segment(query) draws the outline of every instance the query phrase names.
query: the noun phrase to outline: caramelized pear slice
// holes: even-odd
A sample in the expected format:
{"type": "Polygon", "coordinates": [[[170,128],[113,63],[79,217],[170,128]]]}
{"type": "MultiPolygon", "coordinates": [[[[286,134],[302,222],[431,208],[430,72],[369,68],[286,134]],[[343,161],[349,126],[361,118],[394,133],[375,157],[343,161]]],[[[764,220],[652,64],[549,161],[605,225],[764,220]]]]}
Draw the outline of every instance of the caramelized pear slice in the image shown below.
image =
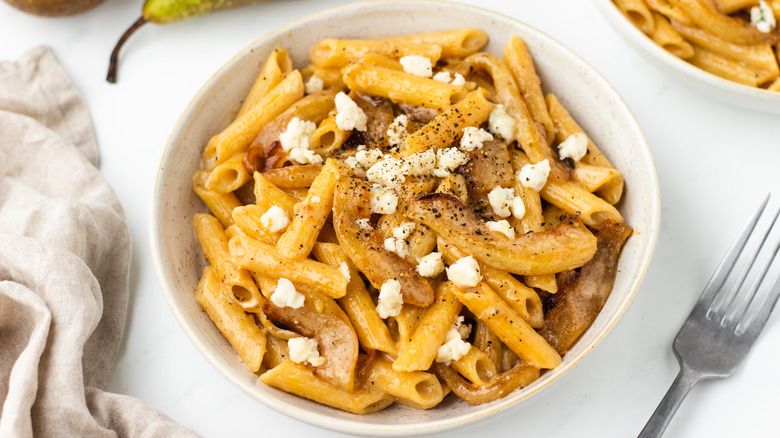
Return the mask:
{"type": "Polygon", "coordinates": [[[410,201],[407,215],[423,223],[436,232],[453,245],[472,255],[485,264],[520,275],[538,275],[555,273],[580,267],[593,257],[596,250],[596,237],[578,220],[571,217],[567,218],[557,227],[547,231],[524,234],[512,239],[491,232],[484,221],[459,199],[451,195],[440,193],[433,193],[418,197],[410,201]]]}
{"type": "Polygon", "coordinates": [[[419,306],[428,306],[433,302],[434,292],[427,280],[420,275],[412,263],[385,249],[380,233],[370,225],[369,183],[353,178],[343,178],[336,185],[333,212],[333,225],[342,248],[375,288],[380,289],[385,281],[394,279],[400,282],[403,302],[419,306]]]}

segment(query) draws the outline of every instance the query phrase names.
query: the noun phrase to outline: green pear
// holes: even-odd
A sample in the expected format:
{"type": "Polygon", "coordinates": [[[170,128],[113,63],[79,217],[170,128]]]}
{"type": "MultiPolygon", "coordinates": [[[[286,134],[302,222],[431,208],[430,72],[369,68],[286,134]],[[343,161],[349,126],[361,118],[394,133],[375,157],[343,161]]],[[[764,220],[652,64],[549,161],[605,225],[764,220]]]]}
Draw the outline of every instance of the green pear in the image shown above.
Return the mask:
{"type": "Polygon", "coordinates": [[[178,21],[218,11],[231,9],[261,2],[267,0],[146,0],[143,6],[142,15],[120,38],[111,54],[108,72],[106,79],[108,82],[115,83],[118,66],[119,51],[128,38],[140,27],[149,22],[159,24],[164,24],[178,21]]]}

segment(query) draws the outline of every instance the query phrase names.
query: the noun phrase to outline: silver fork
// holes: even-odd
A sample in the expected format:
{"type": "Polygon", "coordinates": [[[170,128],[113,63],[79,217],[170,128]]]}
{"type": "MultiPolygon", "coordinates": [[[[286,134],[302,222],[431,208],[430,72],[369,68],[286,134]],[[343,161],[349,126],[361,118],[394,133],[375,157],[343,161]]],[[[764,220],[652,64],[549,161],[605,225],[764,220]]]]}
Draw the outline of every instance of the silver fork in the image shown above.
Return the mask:
{"type": "Polygon", "coordinates": [[[752,346],[765,325],[780,294],[780,265],[780,261],[774,263],[780,248],[780,230],[772,231],[778,221],[778,211],[771,212],[766,208],[769,200],[768,194],[758,210],[730,248],[711,278],[698,301],[674,340],[673,349],[680,365],[680,371],[672,385],[640,434],[638,438],[660,437],[690,389],[702,379],[720,378],[732,375],[752,346]]]}

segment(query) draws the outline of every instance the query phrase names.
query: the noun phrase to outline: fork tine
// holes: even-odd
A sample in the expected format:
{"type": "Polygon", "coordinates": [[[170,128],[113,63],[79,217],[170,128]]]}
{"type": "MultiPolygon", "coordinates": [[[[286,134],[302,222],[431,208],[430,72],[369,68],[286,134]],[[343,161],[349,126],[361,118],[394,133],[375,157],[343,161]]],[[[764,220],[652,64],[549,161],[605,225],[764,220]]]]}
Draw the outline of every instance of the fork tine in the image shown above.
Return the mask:
{"type": "Polygon", "coordinates": [[[734,266],[737,259],[745,246],[757,223],[764,211],[769,200],[770,194],[767,194],[758,209],[733,243],[714,272],[695,306],[694,311],[705,311],[709,308],[713,301],[717,292],[722,286],[734,266]]]}
{"type": "MultiPolygon", "coordinates": [[[[762,330],[768,319],[780,295],[780,258],[777,257],[780,252],[780,236],[777,241],[772,257],[768,262],[762,277],[758,279],[758,282],[763,282],[767,273],[772,266],[775,265],[774,282],[769,291],[763,298],[763,301],[759,302],[760,306],[752,317],[750,315],[750,309],[754,307],[753,301],[761,299],[758,294],[754,295],[743,316],[741,321],[736,328],[736,333],[740,335],[749,330],[749,335],[753,337],[757,336],[762,330]]],[[[773,225],[777,225],[777,216],[773,225]]]]}
{"type": "Polygon", "coordinates": [[[773,220],[766,232],[761,246],[754,257],[754,261],[758,254],[764,247],[768,247],[768,251],[764,253],[769,255],[762,263],[761,268],[754,268],[752,265],[749,270],[754,271],[753,280],[749,287],[740,290],[729,307],[721,323],[724,327],[729,325],[733,322],[745,319],[748,311],[751,307],[756,299],[759,299],[759,288],[764,281],[780,250],[780,236],[775,236],[768,246],[766,245],[768,236],[778,222],[778,218],[780,215],[780,210],[776,210],[773,220]]]}
{"type": "MultiPolygon", "coordinates": [[[[745,282],[751,272],[758,272],[756,267],[759,256],[765,248],[771,247],[772,243],[767,244],[769,236],[780,214],[780,209],[772,214],[764,210],[762,217],[768,214],[771,218],[771,222],[768,226],[764,225],[764,232],[755,237],[751,235],[748,241],[759,242],[747,252],[743,248],[742,260],[736,263],[742,266],[734,281],[725,293],[718,293],[708,311],[707,318],[711,318],[716,314],[724,315],[721,322],[724,327],[734,320],[732,316],[745,298],[749,301],[760,283],[774,257],[777,247],[770,249],[771,256],[764,264],[763,270],[759,275],[758,281],[754,281],[750,287],[746,286],[745,282]]],[[[760,224],[756,224],[757,229],[760,224]]]]}
{"type": "Polygon", "coordinates": [[[755,338],[763,329],[780,296],[780,275],[775,280],[775,281],[769,293],[765,298],[758,311],[753,317],[746,321],[741,322],[737,327],[736,332],[739,336],[743,333],[747,333],[750,337],[755,338]]]}

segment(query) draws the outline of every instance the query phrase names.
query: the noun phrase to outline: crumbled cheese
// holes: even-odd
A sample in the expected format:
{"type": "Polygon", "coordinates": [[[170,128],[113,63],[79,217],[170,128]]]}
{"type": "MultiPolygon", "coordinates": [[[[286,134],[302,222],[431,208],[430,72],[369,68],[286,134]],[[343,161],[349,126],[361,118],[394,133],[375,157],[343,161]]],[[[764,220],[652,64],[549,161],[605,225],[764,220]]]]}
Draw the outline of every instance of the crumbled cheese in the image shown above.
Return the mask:
{"type": "Polygon", "coordinates": [[[408,117],[402,113],[401,115],[397,116],[394,120],[389,126],[386,133],[388,142],[391,146],[400,146],[403,142],[406,135],[406,131],[408,124],[408,117]]]}
{"type": "Polygon", "coordinates": [[[433,149],[429,149],[422,152],[419,152],[406,157],[404,161],[408,169],[407,174],[414,176],[422,176],[429,175],[433,172],[436,165],[436,153],[433,149]]]}
{"type": "Polygon", "coordinates": [[[385,239],[383,244],[385,249],[396,254],[402,258],[406,258],[409,254],[409,248],[408,244],[405,240],[394,237],[390,237],[385,239]]]}
{"type": "Polygon", "coordinates": [[[447,276],[449,280],[454,282],[457,286],[466,287],[475,287],[482,279],[478,263],[471,255],[458,260],[447,268],[446,269],[447,276]]]}
{"type": "Polygon", "coordinates": [[[470,335],[472,327],[468,324],[464,324],[465,317],[461,315],[458,315],[452,325],[452,328],[455,328],[460,334],[462,339],[466,339],[470,335]]]}
{"type": "Polygon", "coordinates": [[[361,149],[360,145],[357,152],[354,156],[347,157],[345,161],[353,170],[356,176],[361,177],[366,177],[366,171],[379,161],[383,156],[382,150],[377,149],[367,150],[363,144],[361,149]]]}
{"type": "Polygon", "coordinates": [[[372,184],[369,195],[370,209],[371,213],[386,214],[391,214],[396,211],[398,202],[398,197],[396,194],[379,184],[372,184]]]}
{"type": "Polygon", "coordinates": [[[576,133],[569,136],[562,142],[558,146],[559,155],[562,160],[568,158],[569,158],[576,162],[580,160],[587,152],[588,140],[586,135],[582,133],[576,133]]]}
{"type": "Polygon", "coordinates": [[[318,345],[316,340],[306,337],[296,337],[288,340],[289,358],[296,363],[300,363],[308,361],[312,366],[321,366],[326,363],[326,359],[320,356],[318,349],[318,345]]]}
{"type": "Polygon", "coordinates": [[[277,232],[283,230],[288,226],[290,221],[288,216],[284,209],[274,205],[267,210],[260,218],[261,225],[272,232],[277,232]]]}
{"type": "Polygon", "coordinates": [[[446,83],[450,83],[451,79],[451,74],[447,71],[441,71],[433,75],[432,79],[441,82],[446,83]]]}
{"type": "Polygon", "coordinates": [[[776,28],[777,24],[771,7],[763,0],[760,0],[758,6],[751,7],[750,13],[751,23],[760,31],[764,33],[770,33],[776,28]]]}
{"type": "Polygon", "coordinates": [[[416,223],[409,221],[404,221],[398,227],[393,228],[392,233],[395,238],[403,240],[407,239],[412,233],[416,227],[416,223]]]}
{"type": "Polygon", "coordinates": [[[472,151],[482,148],[483,142],[493,140],[493,136],[488,132],[480,128],[472,127],[466,127],[463,131],[463,135],[460,142],[460,149],[464,151],[472,151]]]}
{"type": "Polygon", "coordinates": [[[498,186],[488,193],[488,200],[495,215],[504,218],[511,216],[510,206],[515,196],[514,190],[511,188],[505,188],[498,186]]]}
{"type": "Polygon", "coordinates": [[[424,77],[431,77],[432,73],[432,64],[430,59],[426,57],[417,55],[411,55],[400,58],[399,60],[405,72],[424,77]]]}
{"type": "Polygon", "coordinates": [[[288,152],[295,148],[309,149],[311,144],[311,138],[316,129],[316,124],[312,122],[293,117],[288,124],[284,133],[279,135],[279,140],[284,151],[288,152]]]}
{"type": "Polygon", "coordinates": [[[345,131],[355,129],[359,131],[366,131],[367,117],[361,108],[348,96],[344,92],[339,92],[335,97],[335,101],[337,112],[336,119],[336,123],[339,128],[345,131]]]}
{"type": "Polygon", "coordinates": [[[408,172],[409,166],[404,160],[388,155],[386,155],[369,168],[366,172],[366,177],[370,182],[377,183],[387,186],[395,186],[404,182],[405,178],[404,174],[408,172]]]}
{"type": "Polygon", "coordinates": [[[324,159],[313,150],[301,148],[292,148],[289,153],[289,158],[294,161],[300,164],[314,164],[321,163],[324,159]]]}
{"type": "Polygon", "coordinates": [[[499,221],[491,221],[487,222],[487,227],[492,231],[500,233],[513,240],[515,236],[515,230],[507,220],[501,220],[499,221]]]}
{"type": "Polygon", "coordinates": [[[468,162],[468,158],[464,152],[456,148],[451,147],[449,148],[440,149],[436,151],[436,166],[432,174],[437,177],[444,177],[449,176],[454,169],[468,162]]]}
{"type": "Polygon", "coordinates": [[[459,86],[465,85],[465,78],[461,74],[457,73],[454,74],[454,78],[448,71],[442,71],[435,74],[432,79],[440,82],[447,83],[452,85],[459,86]]]}
{"type": "Polygon", "coordinates": [[[512,117],[506,112],[505,108],[502,104],[498,104],[491,113],[488,120],[488,130],[492,133],[500,137],[505,141],[509,143],[515,139],[516,133],[516,123],[513,117],[512,117]]]}
{"type": "Polygon", "coordinates": [[[316,196],[316,195],[311,197],[310,202],[313,204],[318,204],[321,200],[320,196],[316,196]]]}
{"type": "Polygon", "coordinates": [[[385,319],[389,317],[396,316],[402,311],[403,299],[401,292],[401,285],[399,281],[394,279],[391,279],[384,282],[381,286],[376,309],[382,319],[385,319]]]}
{"type": "Polygon", "coordinates": [[[464,77],[460,74],[459,73],[455,73],[454,77],[450,83],[451,85],[460,86],[465,85],[466,82],[464,77]]]}
{"type": "Polygon", "coordinates": [[[443,272],[445,267],[443,261],[441,252],[432,252],[421,258],[420,258],[417,270],[420,275],[424,277],[433,277],[438,275],[443,272]]]}
{"type": "Polygon", "coordinates": [[[547,181],[550,170],[549,160],[545,159],[535,164],[528,164],[524,166],[516,173],[515,178],[518,181],[524,186],[532,189],[538,192],[543,188],[547,181]]]}
{"type": "Polygon", "coordinates": [[[292,282],[284,278],[280,278],[277,283],[275,290],[271,296],[270,300],[278,307],[289,307],[297,309],[303,306],[305,300],[305,296],[297,292],[292,282]]]}
{"type": "Polygon", "coordinates": [[[522,219],[526,212],[526,208],[522,197],[518,196],[515,196],[511,203],[510,208],[514,217],[518,219],[522,219]]]}
{"type": "Polygon", "coordinates": [[[369,230],[373,230],[373,228],[371,224],[370,225],[370,220],[366,218],[361,218],[363,219],[358,219],[355,221],[358,226],[363,229],[369,230]]]}
{"type": "Polygon", "coordinates": [[[452,361],[456,361],[468,353],[472,345],[463,340],[459,331],[452,326],[447,333],[444,342],[437,351],[437,355],[435,359],[436,363],[443,363],[448,366],[449,366],[452,361]]]}
{"type": "Polygon", "coordinates": [[[348,283],[351,279],[351,276],[349,268],[346,262],[341,262],[338,269],[342,274],[348,283]]]}
{"type": "Polygon", "coordinates": [[[311,94],[319,92],[323,90],[324,84],[323,80],[315,76],[311,76],[305,85],[305,90],[306,94],[311,94]]]}

